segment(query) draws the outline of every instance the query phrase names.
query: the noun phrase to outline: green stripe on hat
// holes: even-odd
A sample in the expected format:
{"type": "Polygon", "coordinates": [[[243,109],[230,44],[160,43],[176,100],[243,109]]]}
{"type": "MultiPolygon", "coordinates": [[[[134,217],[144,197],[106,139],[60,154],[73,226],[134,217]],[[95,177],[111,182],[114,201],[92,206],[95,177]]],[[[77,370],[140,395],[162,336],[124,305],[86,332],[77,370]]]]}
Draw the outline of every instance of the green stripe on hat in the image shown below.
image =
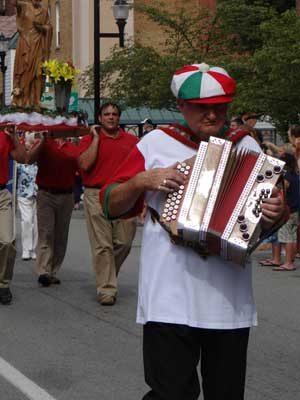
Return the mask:
{"type": "Polygon", "coordinates": [[[178,93],[178,98],[181,99],[195,99],[199,98],[203,73],[201,72],[194,72],[190,77],[185,80],[183,84],[182,84],[178,93]]]}

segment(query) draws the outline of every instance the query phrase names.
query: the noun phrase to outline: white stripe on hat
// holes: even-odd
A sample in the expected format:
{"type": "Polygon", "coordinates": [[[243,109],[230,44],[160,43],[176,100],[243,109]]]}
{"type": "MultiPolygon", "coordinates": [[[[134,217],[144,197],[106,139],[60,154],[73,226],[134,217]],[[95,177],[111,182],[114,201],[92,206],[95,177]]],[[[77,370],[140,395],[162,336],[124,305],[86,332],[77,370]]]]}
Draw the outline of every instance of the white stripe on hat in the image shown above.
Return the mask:
{"type": "MultiPolygon", "coordinates": [[[[209,97],[225,95],[224,89],[223,88],[217,80],[207,73],[202,75],[202,79],[200,91],[200,98],[209,98],[209,97]]],[[[218,72],[220,71],[215,71],[218,72]]]]}
{"type": "Polygon", "coordinates": [[[176,76],[176,79],[173,79],[171,85],[171,89],[176,98],[177,96],[178,98],[178,93],[182,85],[185,81],[188,78],[192,75],[196,73],[199,73],[199,70],[194,70],[196,71],[191,71],[183,73],[180,74],[176,76]]]}
{"type": "Polygon", "coordinates": [[[219,73],[227,76],[230,77],[226,70],[222,69],[224,68],[218,67],[212,67],[211,66],[210,71],[214,72],[218,72],[219,73]]]}

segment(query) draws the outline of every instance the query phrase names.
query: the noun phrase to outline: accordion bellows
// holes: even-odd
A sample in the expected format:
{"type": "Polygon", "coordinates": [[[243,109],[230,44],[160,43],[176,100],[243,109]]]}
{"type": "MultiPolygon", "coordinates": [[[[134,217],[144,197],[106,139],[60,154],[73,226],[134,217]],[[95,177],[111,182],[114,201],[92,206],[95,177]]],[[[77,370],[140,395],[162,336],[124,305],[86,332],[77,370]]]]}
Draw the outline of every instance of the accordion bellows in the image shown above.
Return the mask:
{"type": "Polygon", "coordinates": [[[261,204],[263,200],[271,196],[272,189],[280,177],[284,166],[284,162],[264,154],[244,150],[236,151],[232,146],[232,142],[212,136],[208,142],[201,142],[194,164],[188,160],[177,165],[178,170],[187,176],[187,183],[181,186],[179,190],[168,195],[160,218],[161,223],[166,226],[173,236],[182,238],[184,242],[197,244],[211,253],[219,254],[222,258],[239,264],[243,264],[248,254],[256,247],[261,231],[261,204]]]}

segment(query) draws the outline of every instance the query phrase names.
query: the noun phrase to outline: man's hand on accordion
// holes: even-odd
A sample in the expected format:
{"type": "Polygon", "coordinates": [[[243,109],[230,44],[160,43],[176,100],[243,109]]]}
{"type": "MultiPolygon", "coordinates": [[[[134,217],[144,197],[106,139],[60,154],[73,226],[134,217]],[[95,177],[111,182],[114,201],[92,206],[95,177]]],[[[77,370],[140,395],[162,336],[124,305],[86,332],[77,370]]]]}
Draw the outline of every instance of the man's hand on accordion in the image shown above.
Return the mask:
{"type": "Polygon", "coordinates": [[[283,195],[281,190],[276,187],[273,187],[272,194],[270,198],[264,200],[261,207],[262,211],[262,226],[263,230],[267,230],[284,218],[287,210],[283,195]]]}
{"type": "Polygon", "coordinates": [[[176,165],[170,167],[166,168],[156,168],[140,173],[137,177],[139,181],[138,184],[144,191],[150,190],[155,191],[161,191],[167,193],[175,191],[179,189],[180,185],[185,184],[186,176],[181,173],[176,169],[176,165]]]}

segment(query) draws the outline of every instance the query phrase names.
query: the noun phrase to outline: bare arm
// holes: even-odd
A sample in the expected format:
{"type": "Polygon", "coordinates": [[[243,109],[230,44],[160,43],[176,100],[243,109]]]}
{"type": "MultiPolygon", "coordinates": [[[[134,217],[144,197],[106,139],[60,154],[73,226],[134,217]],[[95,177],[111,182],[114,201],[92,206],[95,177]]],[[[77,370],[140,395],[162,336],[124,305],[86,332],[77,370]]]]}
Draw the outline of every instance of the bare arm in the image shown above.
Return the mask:
{"type": "Polygon", "coordinates": [[[27,153],[25,147],[21,143],[18,138],[15,131],[15,127],[12,127],[4,129],[5,134],[8,135],[14,147],[10,152],[10,156],[16,161],[20,163],[26,163],[27,161],[27,153]]]}
{"type": "Polygon", "coordinates": [[[93,126],[92,128],[91,126],[92,141],[89,147],[80,155],[78,161],[79,168],[86,172],[87,171],[93,166],[96,160],[98,154],[99,142],[100,138],[98,133],[95,128],[95,126],[93,126]]]}
{"type": "Polygon", "coordinates": [[[157,168],[137,174],[137,175],[126,182],[114,187],[109,193],[108,206],[108,214],[112,217],[117,217],[124,214],[132,208],[140,196],[142,194],[146,191],[159,191],[167,193],[178,190],[180,185],[184,184],[186,177],[173,167],[166,168],[157,168]]]}

